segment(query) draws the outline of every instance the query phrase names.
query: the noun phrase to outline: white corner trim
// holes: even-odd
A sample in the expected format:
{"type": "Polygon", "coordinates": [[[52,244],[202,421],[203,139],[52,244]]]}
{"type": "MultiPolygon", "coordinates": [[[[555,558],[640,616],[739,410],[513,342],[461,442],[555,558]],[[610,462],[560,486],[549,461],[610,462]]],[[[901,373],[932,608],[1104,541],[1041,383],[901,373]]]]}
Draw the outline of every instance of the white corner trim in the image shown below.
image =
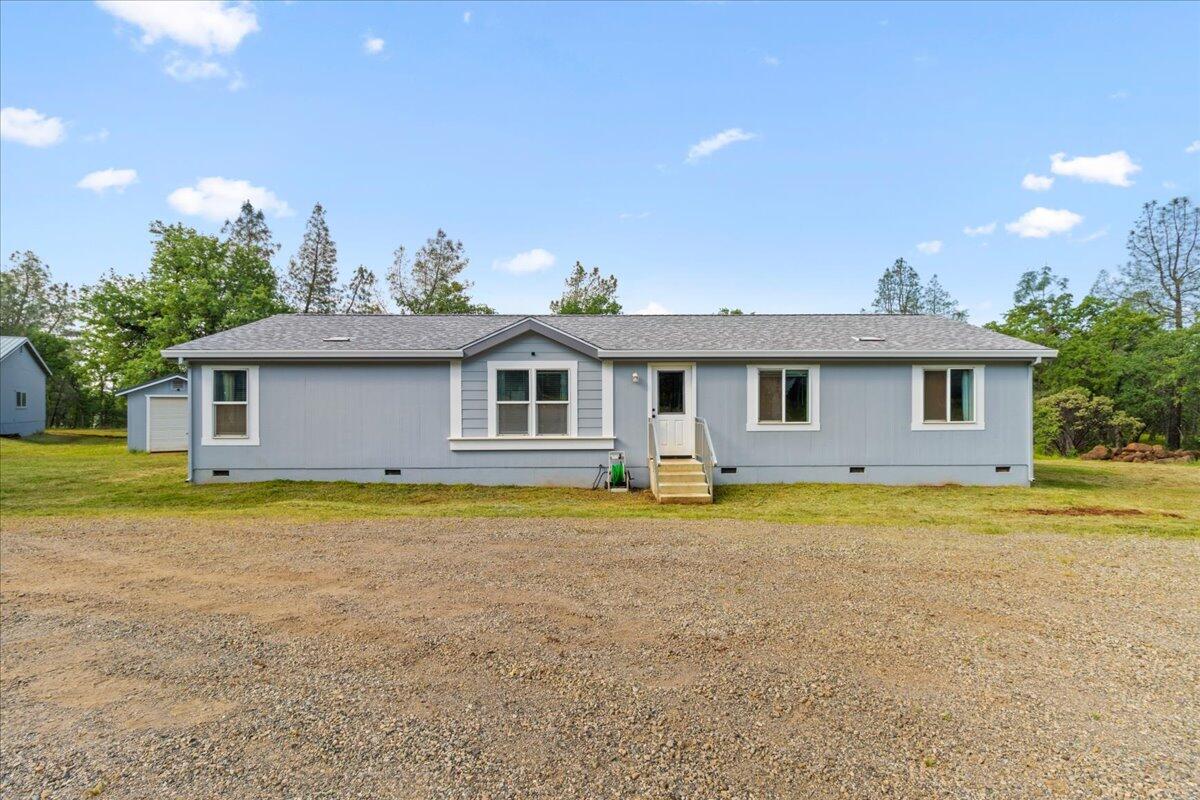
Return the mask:
{"type": "Polygon", "coordinates": [[[456,359],[449,362],[450,437],[460,437],[462,433],[462,359],[456,359]]]}
{"type": "Polygon", "coordinates": [[[201,444],[205,446],[256,446],[260,445],[259,432],[259,394],[258,365],[235,364],[227,365],[215,364],[201,367],[201,444]],[[212,400],[213,396],[213,374],[215,370],[244,370],[247,374],[247,437],[214,437],[213,432],[212,400]]]}
{"type": "Polygon", "coordinates": [[[820,430],[820,366],[813,364],[747,364],[746,397],[746,431],[751,432],[814,432],[820,430]],[[758,419],[758,374],[760,369],[785,370],[806,370],[808,374],[808,396],[809,422],[799,422],[761,423],[758,419]]]}
{"type": "Polygon", "coordinates": [[[985,367],[981,364],[950,364],[931,363],[912,365],[912,408],[911,431],[948,431],[985,430],[985,367]],[[924,386],[923,373],[925,369],[949,370],[954,369],[970,369],[974,371],[973,383],[974,401],[974,422],[925,422],[924,417],[924,386]]]}
{"type": "Polygon", "coordinates": [[[612,360],[604,360],[602,364],[602,437],[614,437],[614,387],[613,364],[612,360]]]}
{"type": "MultiPolygon", "coordinates": [[[[501,370],[564,370],[568,372],[568,438],[578,437],[577,420],[577,412],[579,403],[577,373],[578,361],[551,361],[528,360],[524,361],[488,361],[487,397],[487,424],[488,438],[519,441],[522,437],[498,437],[496,412],[497,400],[497,372],[501,370]]],[[[529,431],[535,430],[536,420],[536,376],[531,373],[529,385],[529,431]]],[[[531,437],[531,439],[548,439],[553,437],[531,437]]]]}
{"type": "Polygon", "coordinates": [[[534,436],[524,437],[449,437],[450,451],[524,451],[547,450],[612,450],[615,445],[615,438],[610,436],[592,437],[569,436],[565,437],[534,436]]]}

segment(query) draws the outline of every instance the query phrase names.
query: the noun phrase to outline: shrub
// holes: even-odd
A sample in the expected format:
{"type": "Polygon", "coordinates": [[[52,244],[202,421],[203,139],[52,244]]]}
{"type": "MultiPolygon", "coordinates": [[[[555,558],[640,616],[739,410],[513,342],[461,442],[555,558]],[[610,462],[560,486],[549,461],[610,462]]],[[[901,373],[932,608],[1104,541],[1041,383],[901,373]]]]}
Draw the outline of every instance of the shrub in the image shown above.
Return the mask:
{"type": "Polygon", "coordinates": [[[1073,387],[1039,399],[1035,403],[1033,424],[1034,428],[1035,445],[1040,451],[1071,455],[1099,444],[1115,448],[1123,446],[1142,425],[1139,420],[1123,411],[1116,409],[1111,398],[1101,395],[1091,396],[1082,388],[1073,387]]]}

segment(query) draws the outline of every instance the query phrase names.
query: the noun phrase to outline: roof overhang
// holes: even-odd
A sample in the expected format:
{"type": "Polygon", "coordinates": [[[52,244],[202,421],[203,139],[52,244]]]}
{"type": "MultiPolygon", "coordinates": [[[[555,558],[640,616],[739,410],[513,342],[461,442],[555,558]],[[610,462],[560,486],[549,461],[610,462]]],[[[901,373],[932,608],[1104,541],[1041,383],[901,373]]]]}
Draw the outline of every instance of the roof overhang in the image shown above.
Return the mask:
{"type": "MultiPolygon", "coordinates": [[[[772,350],[749,351],[711,350],[677,351],[626,350],[604,350],[582,343],[568,345],[586,355],[605,360],[676,360],[681,359],[728,360],[779,359],[881,361],[956,360],[1035,362],[1056,358],[1056,350],[892,351],[823,351],[801,350],[788,351],[772,350]]],[[[532,326],[497,340],[492,339],[505,331],[499,331],[461,349],[441,350],[294,351],[290,350],[186,350],[169,348],[160,352],[164,357],[198,361],[366,361],[375,360],[398,361],[443,361],[474,356],[528,331],[543,333],[532,326]]],[[[564,344],[559,338],[547,336],[564,344]]]]}
{"type": "Polygon", "coordinates": [[[119,397],[166,382],[176,380],[181,380],[186,383],[189,381],[188,376],[181,374],[165,376],[155,379],[130,387],[115,392],[114,396],[119,397]]]}

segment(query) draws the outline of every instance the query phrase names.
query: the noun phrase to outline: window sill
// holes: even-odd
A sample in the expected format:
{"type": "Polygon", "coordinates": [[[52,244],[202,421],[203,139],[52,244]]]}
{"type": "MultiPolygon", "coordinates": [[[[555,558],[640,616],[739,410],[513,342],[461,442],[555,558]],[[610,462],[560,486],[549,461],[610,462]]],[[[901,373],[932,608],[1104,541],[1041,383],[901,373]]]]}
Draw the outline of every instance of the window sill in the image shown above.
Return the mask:
{"type": "Polygon", "coordinates": [[[202,437],[201,446],[259,446],[259,438],[247,436],[214,436],[202,437]]]}
{"type": "Polygon", "coordinates": [[[975,430],[984,430],[986,426],[981,422],[914,422],[910,428],[914,431],[952,431],[975,430]]]}
{"type": "Polygon", "coordinates": [[[797,422],[783,423],[762,423],[752,422],[747,424],[746,430],[750,432],[796,432],[819,431],[820,427],[819,423],[811,422],[801,423],[797,422]]]}
{"type": "Polygon", "coordinates": [[[612,450],[615,445],[615,437],[545,436],[540,437],[522,436],[500,436],[496,437],[448,437],[451,451],[499,451],[538,450],[612,450]]]}

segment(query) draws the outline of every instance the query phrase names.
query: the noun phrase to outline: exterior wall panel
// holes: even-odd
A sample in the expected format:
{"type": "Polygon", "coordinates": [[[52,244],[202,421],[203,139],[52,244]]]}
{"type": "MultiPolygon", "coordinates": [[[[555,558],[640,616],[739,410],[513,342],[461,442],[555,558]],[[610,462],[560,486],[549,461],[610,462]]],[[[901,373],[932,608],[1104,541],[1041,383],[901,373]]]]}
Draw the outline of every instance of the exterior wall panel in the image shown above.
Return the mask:
{"type": "Polygon", "coordinates": [[[125,397],[127,404],[127,450],[132,451],[146,451],[148,444],[146,439],[147,433],[147,403],[146,398],[150,396],[170,396],[175,397],[188,394],[187,383],[177,390],[172,387],[173,382],[164,382],[141,390],[129,393],[125,397]]]}
{"type": "Polygon", "coordinates": [[[23,345],[0,363],[0,435],[30,436],[44,430],[46,415],[46,376],[27,346],[23,345]],[[16,391],[21,391],[27,394],[27,406],[18,410],[16,406],[16,391]]]}

